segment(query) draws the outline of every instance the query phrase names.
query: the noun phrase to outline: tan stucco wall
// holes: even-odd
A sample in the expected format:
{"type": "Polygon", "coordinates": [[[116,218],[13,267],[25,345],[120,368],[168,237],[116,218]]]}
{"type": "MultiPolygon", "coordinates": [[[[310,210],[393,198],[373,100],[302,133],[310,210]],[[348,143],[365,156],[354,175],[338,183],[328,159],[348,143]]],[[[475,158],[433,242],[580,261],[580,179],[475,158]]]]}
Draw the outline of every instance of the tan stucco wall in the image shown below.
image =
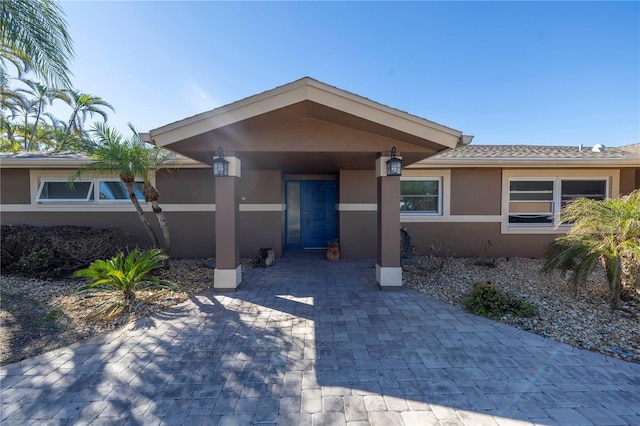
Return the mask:
{"type": "Polygon", "coordinates": [[[620,195],[626,195],[630,193],[635,189],[636,185],[636,173],[635,169],[620,169],[620,195]]]}
{"type": "Polygon", "coordinates": [[[340,203],[377,203],[377,192],[376,175],[374,170],[341,170],[339,174],[339,183],[338,187],[340,203]]]}
{"type": "Polygon", "coordinates": [[[418,255],[429,255],[431,245],[435,242],[446,242],[446,246],[453,249],[452,254],[456,257],[471,257],[480,256],[483,247],[490,240],[491,244],[488,254],[492,256],[509,257],[530,257],[535,258],[544,256],[544,247],[558,235],[551,234],[539,235],[535,234],[523,235],[501,235],[499,223],[480,223],[407,223],[402,225],[407,227],[412,238],[412,243],[416,248],[418,255]]]}
{"type": "Polygon", "coordinates": [[[265,171],[243,170],[242,175],[238,182],[239,187],[238,189],[241,204],[283,204],[282,175],[280,171],[265,171]]]}
{"type": "MultiPolygon", "coordinates": [[[[214,212],[167,212],[166,217],[170,228],[172,243],[171,255],[175,258],[211,258],[215,257],[215,216],[214,212]]],[[[162,233],[157,233],[161,239],[162,233]]],[[[156,221],[154,217],[151,222],[156,221]]]]}
{"type": "MultiPolygon", "coordinates": [[[[3,223],[18,224],[24,224],[42,226],[72,225],[83,226],[88,226],[96,228],[122,228],[127,235],[132,244],[147,248],[150,244],[150,240],[142,224],[134,212],[81,212],[77,213],[67,212],[5,212],[1,214],[3,223]]],[[[153,213],[148,213],[145,215],[156,231],[157,235],[161,235],[159,227],[153,213]]]]}
{"type": "Polygon", "coordinates": [[[282,246],[283,220],[284,212],[240,212],[240,229],[239,233],[240,245],[240,256],[246,258],[255,258],[258,248],[273,248],[277,258],[282,257],[282,246]]]}
{"type": "Polygon", "coordinates": [[[339,232],[341,256],[345,258],[369,258],[374,259],[377,255],[377,211],[366,211],[362,212],[356,211],[343,211],[339,213],[339,219],[340,227],[339,232]]]}
{"type": "Polygon", "coordinates": [[[214,204],[215,195],[214,180],[211,169],[175,169],[158,173],[156,177],[156,186],[160,194],[160,203],[171,204],[214,204]]]}
{"type": "MultiPolygon", "coordinates": [[[[342,210],[338,212],[338,221],[341,256],[345,258],[375,258],[377,254],[377,211],[342,210]]],[[[339,172],[338,197],[339,202],[357,209],[359,204],[377,204],[377,178],[374,170],[343,170],[339,172]]]]}
{"type": "Polygon", "coordinates": [[[30,197],[30,177],[29,170],[25,169],[0,169],[0,204],[28,204],[31,202],[30,197]]]}
{"type": "Polygon", "coordinates": [[[496,215],[500,214],[501,206],[501,185],[502,175],[500,169],[453,169],[451,172],[451,215],[496,215]]]}

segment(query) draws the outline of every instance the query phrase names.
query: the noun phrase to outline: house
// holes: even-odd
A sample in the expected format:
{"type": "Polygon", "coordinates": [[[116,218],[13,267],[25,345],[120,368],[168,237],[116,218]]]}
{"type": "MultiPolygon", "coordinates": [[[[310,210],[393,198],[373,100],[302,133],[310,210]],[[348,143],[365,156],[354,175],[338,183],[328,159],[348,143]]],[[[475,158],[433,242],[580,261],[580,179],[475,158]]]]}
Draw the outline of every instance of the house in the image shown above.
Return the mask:
{"type": "MultiPolygon", "coordinates": [[[[382,289],[401,286],[400,227],[408,229],[419,254],[426,254],[434,242],[446,242],[457,255],[474,256],[485,250],[496,256],[542,256],[544,245],[567,228],[555,226],[561,205],[577,196],[616,197],[640,187],[640,145],[612,148],[517,146],[474,146],[462,132],[392,108],[307,77],[243,100],[143,133],[146,141],[179,153],[184,159],[171,173],[158,173],[155,183],[172,232],[173,257],[216,257],[215,287],[220,291],[233,290],[241,281],[240,257],[253,257],[259,247],[272,247],[279,257],[286,250],[325,248],[328,239],[339,238],[343,258],[376,258],[376,278],[382,289]],[[228,165],[228,176],[213,177],[212,161],[223,156],[228,165]],[[386,167],[396,153],[403,165],[402,176],[388,175],[386,167]]],[[[145,245],[147,238],[117,177],[85,174],[70,192],[65,181],[77,167],[90,160],[78,154],[17,153],[0,156],[2,222],[48,225],[71,224],[127,228],[133,240],[145,245]]]]}

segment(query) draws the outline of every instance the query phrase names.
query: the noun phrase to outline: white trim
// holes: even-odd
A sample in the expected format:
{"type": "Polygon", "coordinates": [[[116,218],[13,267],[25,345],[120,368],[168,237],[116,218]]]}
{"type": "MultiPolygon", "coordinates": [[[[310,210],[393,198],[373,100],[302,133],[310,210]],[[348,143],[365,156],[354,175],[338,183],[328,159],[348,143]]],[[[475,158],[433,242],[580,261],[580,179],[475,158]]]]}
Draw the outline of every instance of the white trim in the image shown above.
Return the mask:
{"type": "MultiPolygon", "coordinates": [[[[4,204],[0,205],[0,211],[17,213],[18,212],[30,213],[35,212],[67,212],[71,213],[82,212],[133,212],[136,210],[131,202],[119,202],[114,204],[94,203],[79,204],[69,203],[59,203],[53,204],[49,203],[35,204],[4,204]]],[[[166,212],[215,212],[215,204],[160,204],[161,209],[166,212]]],[[[152,206],[148,203],[142,202],[141,206],[144,212],[152,212],[152,206]]]]}
{"type": "Polygon", "coordinates": [[[44,178],[40,180],[36,194],[35,201],[39,203],[78,203],[83,204],[96,202],[95,197],[95,184],[94,179],[79,179],[75,181],[78,183],[89,183],[89,187],[87,190],[85,198],[81,199],[75,199],[71,198],[63,199],[40,199],[45,183],[62,183],[67,184],[69,180],[62,178],[44,178]],[[91,200],[92,193],[94,196],[94,200],[91,200]]]}
{"type": "Polygon", "coordinates": [[[377,203],[336,203],[335,209],[339,211],[354,211],[352,212],[361,211],[377,211],[377,203]]]}
{"type": "Polygon", "coordinates": [[[430,219],[442,217],[445,218],[450,216],[451,194],[451,169],[432,170],[404,170],[402,179],[438,178],[441,179],[441,209],[440,214],[426,213],[411,213],[401,212],[401,221],[410,216],[417,220],[407,220],[407,222],[418,222],[441,221],[438,219],[430,219]]]}
{"type": "Polygon", "coordinates": [[[400,219],[400,223],[424,223],[428,222],[447,223],[498,223],[502,222],[502,216],[498,215],[450,215],[446,216],[442,215],[435,215],[401,214],[400,219]]]}
{"type": "Polygon", "coordinates": [[[376,280],[379,285],[384,288],[397,287],[402,287],[402,267],[383,267],[376,263],[376,280]]]}
{"type": "MultiPolygon", "coordinates": [[[[0,210],[8,212],[118,212],[136,211],[134,207],[129,200],[120,200],[114,203],[101,203],[85,202],[79,203],[75,202],[71,203],[51,202],[44,203],[22,204],[4,204],[0,206],[0,210]]],[[[159,203],[162,210],[166,212],[216,212],[216,204],[168,204],[159,203]]],[[[282,212],[286,211],[286,205],[282,204],[239,204],[239,212],[282,212]]],[[[149,203],[141,202],[141,205],[144,211],[151,212],[152,208],[149,203]]],[[[374,211],[378,208],[374,206],[374,211]]]]}
{"type": "Polygon", "coordinates": [[[216,204],[165,204],[159,203],[161,208],[165,211],[170,212],[216,212],[216,204]]]}
{"type": "Polygon", "coordinates": [[[606,198],[615,198],[619,197],[620,179],[620,169],[560,170],[520,169],[516,170],[502,170],[501,215],[501,234],[562,234],[567,232],[571,227],[567,225],[560,226],[546,225],[517,225],[509,224],[509,180],[554,180],[554,201],[560,205],[561,198],[560,189],[558,183],[562,180],[601,180],[606,179],[607,183],[607,191],[606,198]]]}
{"type": "Polygon", "coordinates": [[[214,289],[220,291],[234,291],[242,281],[242,269],[241,265],[234,269],[220,269],[216,268],[214,271],[214,289]]]}
{"type": "MultiPolygon", "coordinates": [[[[436,181],[438,184],[437,209],[435,212],[423,211],[406,211],[400,210],[401,216],[441,216],[443,213],[443,176],[425,176],[419,177],[413,176],[401,177],[401,183],[404,181],[436,181]]],[[[403,198],[402,191],[402,185],[400,191],[400,197],[403,198]]]]}
{"type": "Polygon", "coordinates": [[[282,212],[286,210],[286,204],[239,204],[239,211],[242,212],[282,212]]]}
{"type": "MultiPolygon", "coordinates": [[[[42,181],[67,181],[76,170],[54,170],[32,169],[29,170],[30,180],[30,195],[31,205],[47,208],[54,207],[56,211],[62,211],[65,207],[74,206],[69,211],[90,211],[95,208],[100,208],[106,211],[124,211],[120,208],[127,203],[128,200],[99,200],[99,182],[103,180],[116,181],[120,181],[116,173],[107,173],[91,171],[85,171],[77,180],[78,182],[85,181],[93,181],[94,200],[74,200],[70,201],[54,200],[47,200],[37,201],[42,181]],[[85,210],[86,206],[90,209],[85,210]]],[[[152,185],[156,185],[156,179],[154,175],[151,179],[152,185]]],[[[148,204],[143,200],[139,200],[143,207],[148,204]]],[[[136,179],[136,181],[142,181],[142,179],[136,179]]]]}

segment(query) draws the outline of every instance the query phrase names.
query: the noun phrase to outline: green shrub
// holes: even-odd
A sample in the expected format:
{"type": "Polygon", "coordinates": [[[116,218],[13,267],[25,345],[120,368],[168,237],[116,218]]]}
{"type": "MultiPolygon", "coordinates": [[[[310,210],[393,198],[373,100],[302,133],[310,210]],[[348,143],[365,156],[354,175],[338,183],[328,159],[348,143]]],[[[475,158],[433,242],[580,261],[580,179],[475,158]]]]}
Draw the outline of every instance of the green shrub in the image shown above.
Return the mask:
{"type": "Polygon", "coordinates": [[[107,260],[97,260],[91,263],[88,268],[75,271],[74,276],[79,277],[90,278],[90,283],[80,287],[79,292],[85,294],[85,301],[93,308],[92,318],[97,319],[112,319],[118,316],[126,309],[131,307],[136,297],[135,292],[139,290],[164,289],[173,289],[174,286],[151,275],[152,271],[162,267],[167,257],[160,249],[153,249],[142,252],[136,249],[126,256],[121,252],[111,259],[107,260]]]}
{"type": "Polygon", "coordinates": [[[529,303],[523,299],[518,297],[513,292],[505,292],[495,287],[489,283],[481,283],[474,286],[474,290],[464,298],[464,308],[471,313],[493,319],[497,319],[502,317],[507,314],[512,314],[519,317],[535,317],[538,313],[538,307],[529,303]]]}

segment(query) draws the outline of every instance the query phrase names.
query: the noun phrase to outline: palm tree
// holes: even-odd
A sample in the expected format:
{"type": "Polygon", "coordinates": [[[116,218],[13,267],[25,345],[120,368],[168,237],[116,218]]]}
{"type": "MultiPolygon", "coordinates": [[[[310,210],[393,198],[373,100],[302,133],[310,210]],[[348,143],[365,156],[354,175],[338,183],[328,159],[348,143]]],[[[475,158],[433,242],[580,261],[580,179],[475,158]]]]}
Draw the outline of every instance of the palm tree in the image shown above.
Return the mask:
{"type": "Polygon", "coordinates": [[[51,145],[54,152],[67,151],[82,151],[86,149],[87,141],[87,136],[85,132],[81,134],[72,134],[67,136],[67,124],[65,121],[57,119],[56,117],[48,113],[44,114],[49,118],[51,127],[50,140],[51,145]]]}
{"type": "Polygon", "coordinates": [[[87,116],[93,117],[96,114],[100,115],[105,122],[107,119],[107,114],[103,108],[107,108],[114,112],[114,107],[109,103],[100,97],[78,91],[74,89],[68,91],[68,97],[67,101],[72,109],[72,112],[68,124],[65,138],[69,136],[72,132],[83,133],[83,126],[87,116]]]}
{"type": "Polygon", "coordinates": [[[59,99],[68,102],[68,97],[63,91],[50,88],[38,82],[27,79],[22,79],[20,80],[29,87],[29,90],[25,89],[17,89],[16,92],[21,92],[34,97],[35,104],[33,114],[34,112],[35,117],[30,134],[31,134],[28,143],[25,139],[25,149],[28,151],[32,150],[34,137],[47,103],[51,105],[54,99],[59,99]]]}
{"type": "Polygon", "coordinates": [[[71,185],[84,172],[90,170],[107,172],[117,174],[128,190],[129,196],[143,225],[151,240],[154,248],[159,248],[159,243],[157,237],[145,215],[138,199],[135,194],[133,184],[137,176],[141,176],[140,172],[145,167],[136,139],[125,139],[115,130],[103,123],[97,123],[90,132],[94,140],[87,142],[86,150],[95,161],[77,170],[70,178],[71,185]]]}
{"type": "Polygon", "coordinates": [[[66,21],[62,9],[57,2],[50,0],[1,0],[0,5],[0,58],[0,80],[6,77],[6,61],[10,62],[15,65],[19,73],[23,71],[31,70],[48,84],[59,87],[70,87],[69,71],[68,65],[73,56],[72,42],[67,30],[66,21]]]}
{"type": "MultiPolygon", "coordinates": [[[[155,146],[148,145],[140,138],[139,134],[133,125],[129,124],[129,126],[134,135],[133,138],[137,146],[141,149],[140,154],[143,161],[143,166],[139,173],[143,173],[144,181],[144,186],[143,193],[146,202],[151,203],[153,211],[157,218],[159,224],[163,233],[164,247],[165,254],[170,255],[171,241],[168,223],[163,211],[158,202],[160,195],[156,188],[152,185],[152,177],[162,168],[171,161],[175,159],[175,154],[155,146]]],[[[168,268],[168,260],[165,264],[168,268]]]]}
{"type": "Polygon", "coordinates": [[[570,280],[575,287],[586,282],[587,277],[591,274],[599,261],[603,264],[609,284],[610,292],[610,304],[612,309],[618,309],[622,287],[633,284],[633,275],[638,273],[638,265],[640,265],[640,189],[630,194],[621,198],[598,201],[590,199],[579,199],[568,204],[562,211],[561,223],[572,223],[573,227],[567,234],[554,240],[547,249],[547,258],[542,270],[549,272],[557,269],[564,272],[571,271],[570,280]]]}

